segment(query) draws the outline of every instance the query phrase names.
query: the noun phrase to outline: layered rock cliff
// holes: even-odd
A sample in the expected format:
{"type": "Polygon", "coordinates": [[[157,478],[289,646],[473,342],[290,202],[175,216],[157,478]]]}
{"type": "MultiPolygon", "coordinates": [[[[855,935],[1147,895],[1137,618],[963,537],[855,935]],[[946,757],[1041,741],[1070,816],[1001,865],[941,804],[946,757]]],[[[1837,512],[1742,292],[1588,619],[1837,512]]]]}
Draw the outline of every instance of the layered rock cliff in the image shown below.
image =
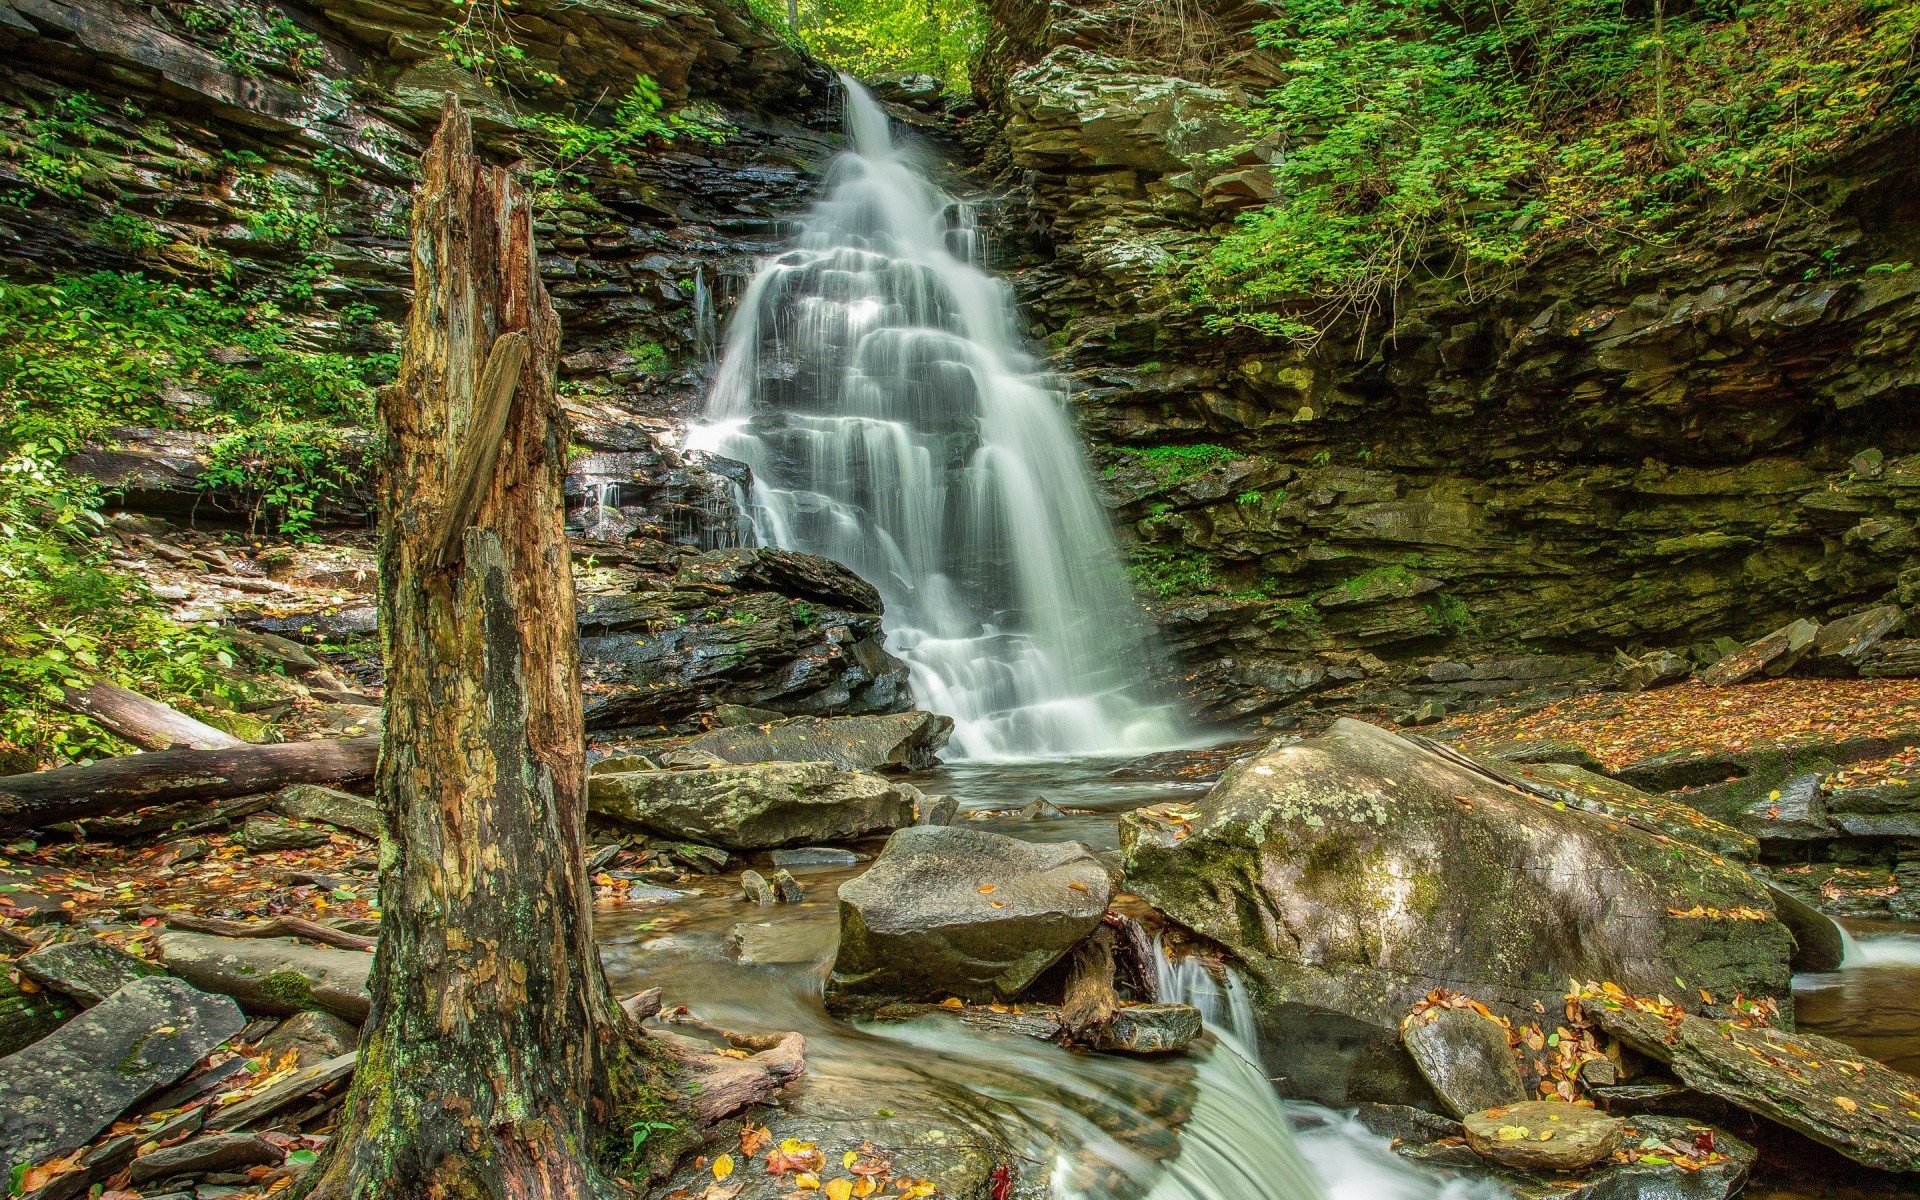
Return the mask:
{"type": "Polygon", "coordinates": [[[1180,287],[1178,264],[1275,191],[1272,146],[1249,140],[1233,109],[1272,84],[1276,59],[1247,36],[1256,5],[994,0],[995,30],[981,82],[992,107],[984,157],[1006,191],[1004,247],[1038,338],[1052,347],[1160,624],[1199,707],[1228,717],[1270,713],[1292,703],[1379,704],[1401,713],[1419,701],[1566,686],[1601,673],[1615,648],[1697,646],[1718,637],[1753,637],[1800,615],[1835,616],[1882,599],[1920,599],[1914,512],[1920,501],[1919,367],[1920,273],[1906,267],[1920,226],[1915,129],[1893,124],[1798,186],[1789,207],[1726,205],[1702,236],[1628,271],[1579,246],[1552,251],[1487,290],[1419,277],[1397,296],[1390,324],[1337,326],[1314,347],[1209,330],[1180,287]]]}

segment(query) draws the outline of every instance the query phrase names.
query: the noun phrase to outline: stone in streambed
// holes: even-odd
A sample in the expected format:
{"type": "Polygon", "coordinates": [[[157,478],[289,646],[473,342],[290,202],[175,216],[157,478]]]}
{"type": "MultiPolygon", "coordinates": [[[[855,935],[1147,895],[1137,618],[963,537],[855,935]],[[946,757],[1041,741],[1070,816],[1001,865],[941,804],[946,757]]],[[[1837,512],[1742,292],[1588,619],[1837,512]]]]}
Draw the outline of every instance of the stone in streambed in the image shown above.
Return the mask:
{"type": "Polygon", "coordinates": [[[1077,843],[1035,844],[972,828],[918,826],[895,832],[870,870],[840,887],[840,945],[828,986],[829,1002],[844,1007],[878,999],[941,1001],[951,996],[979,1003],[1013,999],[1100,923],[1113,890],[1108,871],[1086,847],[1077,843]]]}
{"type": "Polygon", "coordinates": [[[870,773],[840,770],[829,762],[773,762],[754,765],[596,773],[589,778],[589,800],[592,811],[663,836],[685,838],[732,850],[758,850],[798,844],[850,840],[912,824],[919,792],[908,784],[892,782],[870,773]]]}
{"type": "Polygon", "coordinates": [[[232,938],[170,930],[156,939],[168,970],[205,990],[230,995],[250,1011],[289,1015],[308,1009],[321,1008],[356,1024],[365,1022],[371,1005],[366,981],[373,957],[370,953],[301,943],[289,938],[232,938]]]}
{"type": "Polygon", "coordinates": [[[231,999],[202,993],[180,979],[153,977],[129,983],[46,1038],[0,1062],[0,1177],[20,1164],[40,1161],[82,1146],[139,1098],[180,1078],[214,1048],[241,1030],[246,1020],[231,999]]]}
{"type": "Polygon", "coordinates": [[[16,960],[14,965],[25,976],[44,986],[66,994],[88,1007],[98,1004],[130,981],[161,973],[160,969],[98,939],[89,938],[45,946],[16,960]]]}
{"type": "Polygon", "coordinates": [[[1584,1169],[1610,1156],[1623,1141],[1626,1122],[1593,1109],[1559,1101],[1527,1101],[1464,1115],[1462,1123],[1467,1141],[1475,1153],[1499,1163],[1529,1171],[1568,1171],[1584,1169]]]}
{"type": "Polygon", "coordinates": [[[763,908],[776,902],[773,890],[766,879],[756,870],[749,869],[742,872],[741,877],[742,896],[745,900],[763,908]]]}
{"type": "Polygon", "coordinates": [[[1602,1161],[1577,1174],[1522,1172],[1477,1156],[1466,1144],[1413,1137],[1394,1148],[1401,1156],[1430,1167],[1461,1172],[1496,1183],[1515,1200],[1726,1200],[1739,1193],[1758,1154],[1753,1146],[1705,1122],[1666,1116],[1635,1115],[1625,1142],[1636,1149],[1650,1141],[1666,1151],[1640,1150],[1640,1155],[1655,1154],[1654,1160],[1602,1161]],[[1691,1158],[1689,1167],[1675,1165],[1675,1158],[1691,1158]],[[1712,1147],[1710,1153],[1702,1153],[1702,1143],[1712,1147]]]}
{"type": "Polygon", "coordinates": [[[1402,1026],[1402,1040],[1410,1056],[1448,1112],[1456,1117],[1526,1100],[1527,1091],[1504,1026],[1470,1008],[1431,1007],[1413,1014],[1402,1026]]]}
{"type": "Polygon", "coordinates": [[[722,762],[744,764],[777,761],[800,762],[829,762],[844,769],[866,771],[912,771],[933,768],[952,731],[952,718],[919,710],[879,716],[792,719],[769,725],[737,725],[708,732],[687,743],[678,753],[707,754],[722,762]]]}
{"type": "Polygon", "coordinates": [[[1066,816],[1065,812],[1044,797],[1037,797],[1019,810],[1015,819],[1022,822],[1046,821],[1060,819],[1066,816]]]}
{"type": "Polygon", "coordinates": [[[1228,949],[1252,975],[1267,1065],[1301,1094],[1325,1102],[1433,1103],[1432,1090],[1400,1043],[1400,1018],[1436,987],[1470,995],[1499,1015],[1523,1022],[1562,1007],[1565,980],[1632,977],[1641,991],[1704,989],[1716,995],[1768,996],[1790,1006],[1792,936],[1770,913],[1766,890],[1751,874],[1705,848],[1507,785],[1467,762],[1362,723],[1340,719],[1323,736],[1271,747],[1233,767],[1199,804],[1141,809],[1121,820],[1129,888],[1167,916],[1228,949]]]}
{"type": "Polygon", "coordinates": [[[805,891],[789,870],[782,868],[775,871],[770,881],[774,894],[781,903],[799,903],[804,899],[805,891]]]}
{"type": "Polygon", "coordinates": [[[958,801],[954,796],[941,794],[924,796],[918,806],[915,824],[925,826],[946,826],[952,824],[958,813],[958,801]]]}
{"type": "Polygon", "coordinates": [[[1202,1029],[1202,1018],[1198,1009],[1184,1004],[1139,1004],[1117,1008],[1110,1022],[1096,1032],[1092,1041],[1092,1048],[1103,1051],[1147,1055],[1168,1053],[1184,1049],[1198,1037],[1202,1029]]]}

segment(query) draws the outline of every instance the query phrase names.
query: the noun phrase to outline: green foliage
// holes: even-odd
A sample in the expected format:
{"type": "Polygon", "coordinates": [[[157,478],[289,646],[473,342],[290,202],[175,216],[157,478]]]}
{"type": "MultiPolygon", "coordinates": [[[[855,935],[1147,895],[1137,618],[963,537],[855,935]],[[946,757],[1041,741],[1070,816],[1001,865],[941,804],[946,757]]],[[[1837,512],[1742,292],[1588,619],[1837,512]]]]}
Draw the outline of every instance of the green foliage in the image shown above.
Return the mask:
{"type": "Polygon", "coordinates": [[[1275,630],[1297,632],[1311,636],[1319,632],[1323,624],[1321,611],[1308,600],[1297,598],[1277,600],[1270,611],[1268,622],[1275,630]]]}
{"type": "Polygon", "coordinates": [[[648,76],[637,76],[630,90],[603,119],[596,109],[580,119],[553,113],[529,113],[522,117],[522,126],[537,135],[531,149],[537,165],[529,177],[535,189],[548,192],[568,186],[584,186],[587,180],[581,168],[590,161],[605,166],[630,166],[653,139],[664,141],[686,136],[713,142],[723,141],[732,127],[722,117],[693,110],[666,113],[657,84],[648,76]]]}
{"type": "MultiPolygon", "coordinates": [[[[800,34],[811,51],[836,66],[862,78],[891,72],[933,75],[954,92],[967,90],[969,66],[983,45],[988,20],[980,0],[799,0],[800,34]]],[[[764,20],[784,26],[785,12],[770,4],[759,10],[764,20]]]]}
{"type": "Polygon", "coordinates": [[[626,352],[634,361],[634,369],[645,374],[657,373],[670,367],[672,363],[671,356],[665,347],[657,341],[650,340],[631,344],[626,347],[626,352]]]}
{"type": "Polygon", "coordinates": [[[1286,56],[1281,84],[1243,114],[1251,133],[1276,151],[1273,169],[1285,199],[1246,215],[1191,275],[1194,298],[1214,308],[1214,321],[1309,341],[1342,316],[1379,328],[1389,317],[1394,295],[1418,270],[1454,280],[1471,297],[1556,241],[1579,239],[1628,261],[1672,245],[1715,198],[1739,192],[1750,201],[1789,200],[1794,177],[1818,166],[1874,120],[1914,108],[1914,43],[1920,35],[1920,6],[1905,0],[1756,0],[1623,6],[1616,0],[1283,0],[1257,36],[1286,56]]]}
{"type": "Polygon", "coordinates": [[[1210,561],[1198,551],[1171,549],[1160,545],[1143,544],[1133,547],[1127,569],[1137,587],[1163,600],[1168,600],[1205,593],[1213,588],[1215,582],[1210,561]]]}
{"type": "Polygon", "coordinates": [[[366,502],[369,483],[377,467],[374,444],[367,436],[319,422],[270,420],[229,433],[214,443],[203,479],[209,488],[224,495],[248,513],[252,529],[271,528],[296,539],[310,533],[318,513],[352,499],[366,502]]]}
{"type": "Polygon", "coordinates": [[[1433,602],[1422,607],[1428,617],[1434,632],[1444,635],[1455,635],[1474,628],[1479,622],[1464,601],[1448,593],[1443,592],[1438,594],[1433,602]]]}
{"type": "Polygon", "coordinates": [[[265,74],[268,66],[297,78],[306,78],[326,60],[319,39],[292,21],[277,5],[248,0],[217,4],[175,1],[167,7],[183,29],[195,40],[210,46],[236,73],[254,78],[265,74]]]}
{"type": "Polygon", "coordinates": [[[170,236],[144,217],[117,208],[93,224],[92,233],[99,239],[139,258],[150,258],[173,240],[170,236]]]}
{"type": "MultiPolygon", "coordinates": [[[[46,192],[71,200],[82,198],[88,178],[98,170],[87,160],[87,150],[112,136],[94,120],[105,111],[90,93],[78,90],[58,99],[46,113],[24,124],[25,141],[8,145],[8,152],[16,159],[18,175],[25,181],[46,192]]],[[[14,193],[7,198],[17,205],[25,205],[29,196],[14,193]]]]}
{"type": "Polygon", "coordinates": [[[563,81],[548,70],[531,66],[512,19],[516,0],[453,0],[459,19],[448,19],[434,42],[446,58],[490,84],[509,86],[516,83],[547,90],[563,81]]]}
{"type": "Polygon", "coordinates": [[[1210,444],[1160,446],[1144,449],[1125,449],[1120,452],[1126,462],[1142,464],[1152,469],[1162,482],[1170,484],[1189,479],[1215,467],[1237,459],[1242,456],[1226,447],[1210,444]]]}

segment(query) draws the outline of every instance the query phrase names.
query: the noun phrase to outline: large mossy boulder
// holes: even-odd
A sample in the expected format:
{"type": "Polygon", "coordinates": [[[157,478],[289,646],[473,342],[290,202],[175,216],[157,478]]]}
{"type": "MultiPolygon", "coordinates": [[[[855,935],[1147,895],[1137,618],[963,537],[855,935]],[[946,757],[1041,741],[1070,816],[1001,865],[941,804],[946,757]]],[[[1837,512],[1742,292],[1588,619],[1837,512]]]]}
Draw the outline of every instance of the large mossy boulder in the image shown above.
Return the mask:
{"type": "Polygon", "coordinates": [[[730,850],[754,850],[848,840],[908,826],[915,822],[920,793],[909,785],[818,761],[765,763],[702,768],[597,772],[589,779],[589,803],[592,811],[662,836],[688,839],[730,850]]]}
{"type": "Polygon", "coordinates": [[[1365,1100],[1432,1105],[1435,1099],[1399,1046],[1399,1021],[1421,998],[1438,988],[1469,994],[1521,1022],[1560,1009],[1569,979],[1606,980],[1655,992],[1773,997],[1789,1012],[1792,936],[1776,919],[1767,890],[1744,870],[1700,846],[1507,786],[1470,764],[1357,721],[1339,720],[1322,737],[1271,747],[1232,768],[1194,810],[1161,806],[1129,814],[1121,824],[1129,887],[1173,919],[1231,950],[1254,975],[1269,1065],[1301,1094],[1336,1103],[1365,1100]]]}
{"type": "Polygon", "coordinates": [[[919,826],[895,832],[870,870],[840,887],[840,944],[827,989],[829,1005],[848,1009],[889,1000],[941,1002],[952,996],[978,1004],[1013,1000],[1098,925],[1111,898],[1112,883],[1106,867],[1081,843],[1033,843],[966,827],[919,826]]]}

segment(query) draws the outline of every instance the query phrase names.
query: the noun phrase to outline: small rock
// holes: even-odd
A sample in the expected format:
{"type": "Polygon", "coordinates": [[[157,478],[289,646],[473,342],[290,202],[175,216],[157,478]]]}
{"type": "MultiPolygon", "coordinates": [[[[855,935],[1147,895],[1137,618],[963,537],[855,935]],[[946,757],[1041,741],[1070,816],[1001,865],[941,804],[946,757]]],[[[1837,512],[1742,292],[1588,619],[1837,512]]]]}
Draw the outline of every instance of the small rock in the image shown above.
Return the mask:
{"type": "Polygon", "coordinates": [[[618,843],[612,843],[593,848],[586,862],[586,871],[590,875],[598,872],[612,863],[618,856],[624,847],[618,843]]]}
{"type": "Polygon", "coordinates": [[[211,849],[206,842],[197,838],[183,838],[167,842],[158,848],[151,865],[158,869],[181,865],[205,858],[211,849]]]}
{"type": "Polygon", "coordinates": [[[741,879],[743,896],[747,901],[763,907],[771,905],[776,902],[774,891],[765,878],[757,871],[749,869],[742,872],[741,879]]]}
{"type": "Polygon", "coordinates": [[[207,995],[177,978],[155,977],[134,981],[35,1044],[0,1061],[0,1177],[17,1165],[41,1161],[84,1145],[135,1100],[180,1078],[218,1045],[238,1032],[246,1023],[238,1007],[227,997],[207,995]]]}
{"type": "Polygon", "coordinates": [[[775,871],[771,881],[773,891],[781,903],[798,903],[804,899],[805,891],[788,870],[782,868],[775,871]]]}
{"type": "Polygon", "coordinates": [[[1109,1023],[1096,1034],[1092,1046],[1096,1050],[1137,1054],[1159,1054],[1183,1049],[1199,1036],[1203,1026],[1199,1009],[1183,1004],[1140,1004],[1119,1008],[1109,1023]]]}
{"type": "Polygon", "coordinates": [[[229,938],[170,930],[160,935],[157,941],[168,970],[202,989],[231,996],[252,1011],[290,1015],[311,1008],[322,1008],[357,1024],[365,1021],[371,1004],[366,981],[373,956],[366,952],[311,945],[284,938],[229,938]]]}
{"type": "Polygon", "coordinates": [[[211,1133],[198,1136],[173,1146],[157,1149],[134,1159],[130,1169],[131,1182],[138,1185],[176,1175],[226,1171],[259,1165],[277,1165],[285,1157],[282,1151],[252,1134],[238,1133],[211,1133]]]}
{"type": "Polygon", "coordinates": [[[1411,727],[1418,727],[1436,724],[1444,720],[1447,715],[1447,709],[1444,702],[1437,700],[1427,700],[1401,719],[1400,724],[1411,727]]]}
{"type": "Polygon", "coordinates": [[[843,848],[813,846],[787,850],[776,850],[771,853],[771,860],[776,867],[849,866],[868,860],[868,856],[843,848]]]}
{"type": "Polygon", "coordinates": [[[98,939],[87,939],[51,944],[17,959],[14,964],[24,975],[38,983],[71,996],[87,1007],[98,1004],[126,984],[140,978],[161,973],[160,969],[98,939]]]}
{"type": "Polygon", "coordinates": [[[358,1048],[359,1032],[356,1027],[331,1013],[308,1009],[288,1017],[259,1042],[257,1050],[269,1054],[275,1065],[288,1050],[296,1051],[296,1065],[306,1067],[332,1059],[358,1048]]]}
{"type": "Polygon", "coordinates": [[[1625,1121],[1591,1109],[1559,1101],[1527,1101],[1510,1106],[1497,1107],[1464,1116],[1463,1125],[1468,1145],[1480,1156],[1523,1170],[1577,1171],[1609,1157],[1624,1139],[1625,1121]]]}
{"type": "Polygon", "coordinates": [[[1765,672],[1779,674],[1798,660],[1811,648],[1818,631],[1816,623],[1802,618],[1721,658],[1701,673],[1702,681],[1711,686],[1726,686],[1739,683],[1765,672]]]}
{"type": "Polygon", "coordinates": [[[958,813],[958,799],[949,795],[928,795],[919,803],[915,824],[922,826],[946,826],[952,824],[958,813]]]}
{"type": "Polygon", "coordinates": [[[1469,1008],[1435,1008],[1416,1013],[1403,1024],[1402,1039],[1411,1057],[1448,1112],[1457,1117],[1527,1100],[1527,1091],[1504,1027],[1469,1008]]]}
{"type": "Polygon", "coordinates": [[[1622,662],[1616,671],[1615,678],[1622,690],[1633,692],[1651,690],[1681,682],[1692,674],[1692,664],[1685,656],[1668,650],[1659,650],[1622,662]]]}
{"type": "Polygon", "coordinates": [[[694,843],[673,843],[664,845],[665,852],[672,858],[702,873],[716,873],[725,869],[732,857],[726,851],[717,847],[694,843]]]}
{"type": "Polygon", "coordinates": [[[320,822],[378,841],[383,831],[383,823],[376,805],[370,800],[331,788],[313,784],[295,784],[285,788],[275,795],[270,806],[274,812],[294,820],[320,822]]]}
{"type": "Polygon", "coordinates": [[[254,853],[262,853],[311,849],[327,843],[330,837],[326,830],[312,827],[293,825],[256,816],[247,818],[240,835],[241,844],[254,853]]]}
{"type": "Polygon", "coordinates": [[[1060,819],[1066,817],[1066,813],[1042,796],[1036,798],[1019,810],[1016,819],[1023,822],[1060,819]]]}

